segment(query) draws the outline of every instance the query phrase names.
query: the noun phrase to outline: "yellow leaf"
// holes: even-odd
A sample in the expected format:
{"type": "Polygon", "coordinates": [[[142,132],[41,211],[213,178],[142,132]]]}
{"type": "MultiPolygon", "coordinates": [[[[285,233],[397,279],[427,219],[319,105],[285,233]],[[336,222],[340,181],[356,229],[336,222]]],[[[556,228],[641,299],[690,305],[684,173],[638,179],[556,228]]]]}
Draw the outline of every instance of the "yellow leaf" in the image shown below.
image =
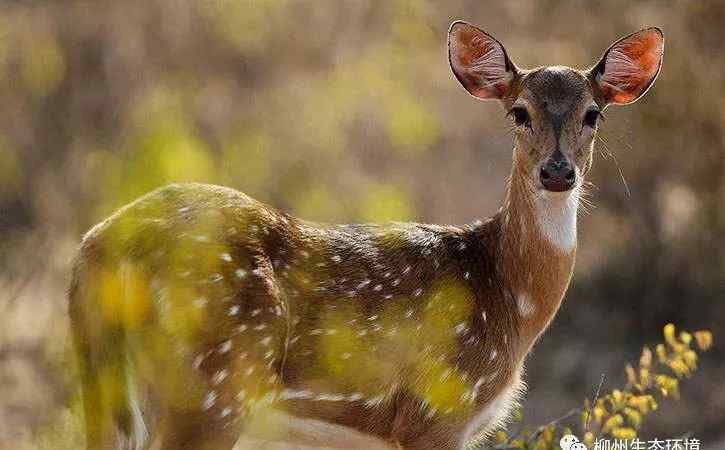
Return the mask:
{"type": "Polygon", "coordinates": [[[651,367],[652,359],[652,354],[651,350],[647,347],[645,346],[642,351],[642,353],[640,359],[640,367],[644,369],[648,369],[651,367]]]}
{"type": "Polygon", "coordinates": [[[667,351],[665,345],[661,344],[658,344],[655,349],[658,359],[659,363],[665,363],[665,362],[667,358],[667,351]]]}
{"type": "Polygon", "coordinates": [[[620,390],[616,389],[612,392],[612,401],[614,408],[618,410],[619,409],[623,406],[624,398],[625,400],[624,395],[620,390]]]}
{"type": "Polygon", "coordinates": [[[683,353],[682,357],[684,362],[690,370],[695,370],[697,367],[697,362],[698,358],[696,353],[692,350],[687,350],[687,351],[683,353]]]}
{"type": "Polygon", "coordinates": [[[619,439],[629,440],[633,439],[637,437],[635,430],[631,428],[627,427],[621,427],[619,428],[615,428],[611,433],[614,438],[619,439]]]}
{"type": "Polygon", "coordinates": [[[680,341],[685,344],[689,346],[692,340],[692,335],[689,333],[684,331],[680,333],[680,341]]]}
{"type": "Polygon", "coordinates": [[[628,421],[634,428],[638,428],[641,424],[642,418],[642,414],[638,410],[628,407],[624,411],[628,421]]]}
{"type": "Polygon", "coordinates": [[[599,407],[595,407],[592,414],[594,419],[597,423],[600,423],[606,413],[606,409],[599,407]]]}
{"type": "Polygon", "coordinates": [[[617,428],[621,426],[624,422],[623,416],[616,414],[611,417],[607,419],[602,428],[602,433],[608,433],[617,428]]]}
{"type": "Polygon", "coordinates": [[[507,443],[508,441],[508,435],[503,431],[497,431],[495,435],[495,439],[496,443],[501,444],[507,443]]]}
{"type": "Polygon", "coordinates": [[[628,399],[628,405],[638,410],[641,414],[645,415],[652,411],[657,409],[657,405],[655,399],[650,395],[642,395],[638,396],[634,396],[628,399]]]}
{"type": "Polygon", "coordinates": [[[704,331],[698,331],[694,333],[697,343],[699,350],[707,351],[712,345],[713,338],[711,331],[702,330],[704,331]]]}
{"type": "Polygon", "coordinates": [[[684,346],[679,342],[677,340],[675,336],[675,326],[672,324],[667,324],[664,328],[664,337],[667,344],[676,352],[681,352],[684,346]]]}
{"type": "Polygon", "coordinates": [[[648,369],[643,368],[641,369],[640,370],[640,382],[642,385],[645,390],[649,386],[651,382],[650,378],[650,374],[648,369]]]}
{"type": "Polygon", "coordinates": [[[663,332],[665,340],[669,342],[669,341],[674,340],[675,332],[675,328],[674,324],[669,323],[664,327],[663,332]]]}
{"type": "Polygon", "coordinates": [[[682,378],[683,376],[687,376],[690,374],[690,370],[688,366],[680,359],[676,359],[669,363],[669,367],[671,368],[678,378],[682,378]]]}

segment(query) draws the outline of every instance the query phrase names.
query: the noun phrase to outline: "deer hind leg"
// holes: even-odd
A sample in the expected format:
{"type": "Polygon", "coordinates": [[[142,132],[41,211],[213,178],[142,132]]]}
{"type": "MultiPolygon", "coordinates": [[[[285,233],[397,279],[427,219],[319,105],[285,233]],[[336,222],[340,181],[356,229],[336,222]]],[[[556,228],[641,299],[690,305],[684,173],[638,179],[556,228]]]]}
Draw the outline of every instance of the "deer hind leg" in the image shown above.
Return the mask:
{"type": "Polygon", "coordinates": [[[221,426],[201,411],[188,411],[179,410],[175,411],[167,411],[157,425],[157,431],[148,449],[153,450],[220,450],[231,449],[236,441],[238,432],[234,428],[221,426]]]}
{"type": "Polygon", "coordinates": [[[258,450],[265,447],[271,450],[395,450],[403,447],[398,447],[379,438],[345,426],[320,420],[296,416],[277,409],[266,410],[262,417],[255,417],[237,442],[234,450],[258,450]],[[263,426],[254,426],[261,422],[263,426]]]}
{"type": "Polygon", "coordinates": [[[204,311],[204,319],[192,342],[186,342],[191,348],[180,361],[185,366],[154,377],[164,399],[157,435],[151,448],[162,450],[210,449],[217,450],[231,449],[250,417],[274,405],[281,388],[280,381],[287,336],[286,306],[282,303],[269,264],[262,258],[250,258],[238,253],[231,258],[236,264],[220,272],[219,280],[211,285],[203,284],[203,292],[191,291],[191,298],[199,298],[203,294],[204,302],[196,302],[204,311]],[[181,374],[182,384],[163,381],[165,377],[172,381],[175,374],[181,374]]]}
{"type": "Polygon", "coordinates": [[[93,257],[85,261],[77,261],[74,267],[69,292],[69,312],[74,346],[79,366],[86,435],[86,447],[90,450],[108,449],[126,445],[128,438],[134,434],[133,412],[129,404],[129,396],[128,361],[126,353],[126,333],[122,322],[112,307],[108,306],[107,292],[120,283],[120,278],[117,271],[108,271],[96,264],[93,257]]]}

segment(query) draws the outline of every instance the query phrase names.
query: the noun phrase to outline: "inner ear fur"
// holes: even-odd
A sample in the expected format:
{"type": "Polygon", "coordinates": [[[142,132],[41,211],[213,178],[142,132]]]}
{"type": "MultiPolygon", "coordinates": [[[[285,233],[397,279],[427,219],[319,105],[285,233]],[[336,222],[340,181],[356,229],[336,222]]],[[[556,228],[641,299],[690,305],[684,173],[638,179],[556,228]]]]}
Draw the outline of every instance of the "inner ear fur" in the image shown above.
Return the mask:
{"type": "Polygon", "coordinates": [[[518,75],[518,70],[509,58],[503,45],[492,36],[480,29],[468,23],[461,21],[456,21],[451,25],[448,35],[448,45],[449,61],[453,72],[457,79],[470,94],[481,99],[503,99],[510,95],[518,75]]]}
{"type": "Polygon", "coordinates": [[[664,53],[664,37],[660,28],[652,27],[633,33],[618,40],[607,49],[598,63],[589,70],[588,74],[598,97],[605,104],[630,104],[642,97],[652,85],[660,72],[664,53]]]}

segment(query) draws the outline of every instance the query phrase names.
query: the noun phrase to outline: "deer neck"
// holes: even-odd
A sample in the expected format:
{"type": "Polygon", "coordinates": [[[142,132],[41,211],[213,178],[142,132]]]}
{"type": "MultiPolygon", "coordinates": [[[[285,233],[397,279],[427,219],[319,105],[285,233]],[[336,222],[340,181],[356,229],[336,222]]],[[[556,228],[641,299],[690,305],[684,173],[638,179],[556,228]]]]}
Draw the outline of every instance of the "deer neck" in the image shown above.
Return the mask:
{"type": "Polygon", "coordinates": [[[571,278],[576,250],[576,230],[579,195],[578,187],[567,193],[553,193],[541,191],[534,186],[522,166],[515,160],[508,186],[505,203],[500,212],[501,230],[501,243],[500,252],[503,283],[515,299],[519,324],[520,354],[525,355],[549,324],[559,307],[571,278]]]}

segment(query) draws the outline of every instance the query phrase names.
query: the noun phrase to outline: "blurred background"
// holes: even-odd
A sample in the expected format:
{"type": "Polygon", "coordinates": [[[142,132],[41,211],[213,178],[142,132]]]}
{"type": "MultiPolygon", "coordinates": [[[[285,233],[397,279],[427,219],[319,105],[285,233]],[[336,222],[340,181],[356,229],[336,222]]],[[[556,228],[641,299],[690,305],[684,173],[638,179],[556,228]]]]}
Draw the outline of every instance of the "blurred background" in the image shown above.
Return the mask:
{"type": "Polygon", "coordinates": [[[69,348],[65,295],[70,259],[84,231],[132,198],[170,181],[200,181],[227,185],[306,219],[333,222],[404,220],[440,223],[464,223],[493,214],[501,203],[511,156],[509,123],[498,105],[474,100],[460,87],[448,68],[444,39],[451,20],[466,19],[502,40],[514,62],[524,67],[557,64],[585,67],[594,63],[614,39],[648,25],[659,25],[666,33],[664,68],[653,89],[634,106],[607,109],[592,175],[594,209],[581,216],[577,268],[565,304],[528,361],[529,392],[523,405],[527,424],[542,424],[562,415],[594,392],[602,373],[607,374],[606,388],[623,383],[623,365],[638,358],[642,344],[659,340],[661,327],[669,321],[689,329],[713,329],[716,348],[702,359],[702,370],[683,386],[681,402],[660,404],[661,413],[649,419],[642,436],[668,438],[690,433],[707,449],[725,448],[725,351],[718,343],[725,318],[725,166],[725,8],[717,2],[612,2],[350,1],[297,1],[285,0],[197,1],[158,0],[118,2],[3,2],[0,9],[0,449],[73,448],[74,438],[64,431],[74,419],[67,406],[77,394],[69,348]]]}

